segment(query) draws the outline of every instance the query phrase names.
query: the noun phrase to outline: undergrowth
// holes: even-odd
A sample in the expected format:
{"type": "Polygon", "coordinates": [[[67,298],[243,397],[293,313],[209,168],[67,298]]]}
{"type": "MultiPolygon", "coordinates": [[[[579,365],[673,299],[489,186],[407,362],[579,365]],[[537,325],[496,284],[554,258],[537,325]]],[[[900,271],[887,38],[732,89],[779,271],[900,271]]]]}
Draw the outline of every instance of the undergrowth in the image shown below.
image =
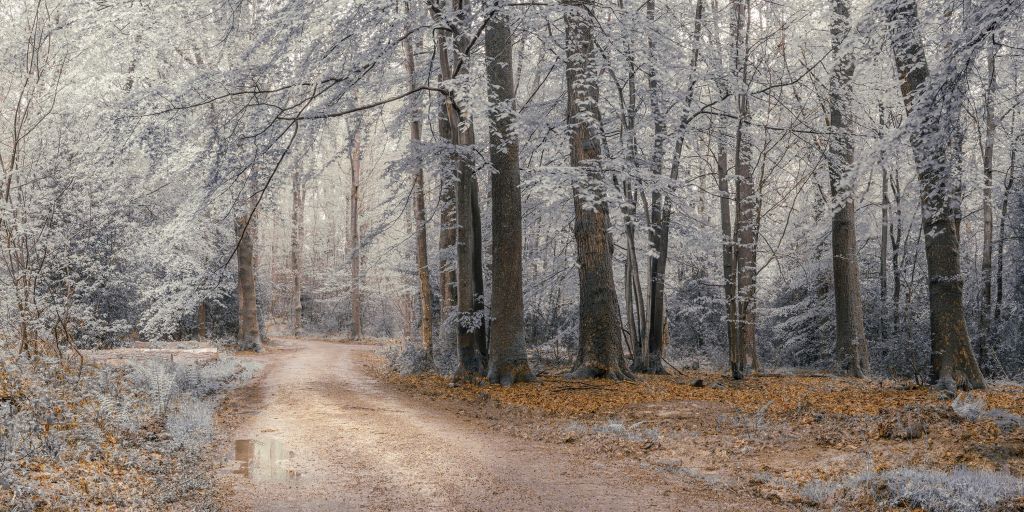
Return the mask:
{"type": "Polygon", "coordinates": [[[221,355],[221,359],[195,362],[148,359],[119,365],[86,365],[82,367],[57,360],[20,356],[8,350],[0,350],[0,503],[4,510],[161,509],[208,509],[214,467],[206,449],[212,440],[214,409],[223,392],[253,376],[254,364],[221,355]]]}

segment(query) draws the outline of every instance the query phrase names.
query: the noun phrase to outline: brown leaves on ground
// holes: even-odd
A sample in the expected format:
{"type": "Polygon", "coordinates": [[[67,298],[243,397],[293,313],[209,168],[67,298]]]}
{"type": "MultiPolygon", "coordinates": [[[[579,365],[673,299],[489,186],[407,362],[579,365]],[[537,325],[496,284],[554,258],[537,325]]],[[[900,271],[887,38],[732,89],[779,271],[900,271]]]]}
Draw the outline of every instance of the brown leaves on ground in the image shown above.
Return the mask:
{"type": "MultiPolygon", "coordinates": [[[[645,461],[650,467],[753,488],[762,495],[787,495],[793,503],[803,487],[826,481],[830,485],[854,479],[863,472],[912,467],[949,471],[960,467],[1024,475],[1024,425],[1000,424],[989,416],[965,418],[955,412],[950,398],[931,388],[886,380],[864,380],[824,375],[755,375],[740,382],[709,372],[689,371],[669,376],[639,376],[633,383],[597,380],[568,381],[560,377],[542,377],[535,383],[503,387],[495,385],[452,385],[448,379],[434,375],[401,376],[382,372],[381,377],[411,393],[470,405],[470,410],[529,411],[527,418],[503,414],[496,424],[532,433],[535,437],[561,442],[586,443],[599,453],[611,452],[645,461]]],[[[983,403],[988,411],[1001,410],[1003,416],[1024,416],[1024,387],[1002,384],[970,394],[972,400],[983,403]]]]}
{"type": "MultiPolygon", "coordinates": [[[[617,413],[635,405],[665,402],[688,401],[714,402],[731,405],[741,411],[751,413],[765,409],[769,416],[797,418],[819,414],[855,416],[876,415],[913,406],[934,406],[949,407],[949,401],[926,387],[905,386],[891,381],[874,381],[825,376],[754,375],[743,381],[733,381],[712,373],[689,371],[681,375],[663,376],[640,376],[635,382],[594,381],[568,381],[558,377],[540,377],[536,383],[503,387],[495,385],[451,387],[448,379],[437,375],[389,376],[393,381],[432,396],[460,400],[477,400],[481,394],[501,405],[523,407],[558,416],[574,418],[597,414],[604,415],[617,413]]],[[[1024,415],[1024,387],[1002,385],[973,393],[983,398],[990,407],[1004,409],[1018,415],[1024,415]]]]}

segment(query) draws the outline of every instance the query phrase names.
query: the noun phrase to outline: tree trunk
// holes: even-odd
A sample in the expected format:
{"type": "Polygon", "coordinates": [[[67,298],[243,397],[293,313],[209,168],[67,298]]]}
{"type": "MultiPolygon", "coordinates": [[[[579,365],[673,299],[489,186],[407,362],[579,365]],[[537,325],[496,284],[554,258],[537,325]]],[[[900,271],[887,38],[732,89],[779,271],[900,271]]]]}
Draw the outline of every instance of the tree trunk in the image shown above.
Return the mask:
{"type": "Polygon", "coordinates": [[[304,241],[304,193],[302,179],[297,170],[292,176],[292,224],[290,261],[291,259],[291,274],[292,278],[290,300],[290,331],[293,336],[298,336],[302,328],[302,306],[301,302],[302,282],[302,253],[304,241]]]}
{"type": "Polygon", "coordinates": [[[982,198],[983,228],[983,237],[982,276],[983,282],[981,315],[979,321],[979,331],[980,339],[978,345],[979,364],[983,370],[991,370],[991,363],[989,354],[992,332],[992,324],[991,320],[993,299],[993,209],[992,202],[994,141],[996,126],[995,116],[993,110],[993,98],[996,88],[996,48],[990,47],[986,58],[988,78],[984,96],[984,136],[982,144],[983,178],[982,198]]]}
{"type": "MultiPolygon", "coordinates": [[[[884,162],[881,166],[881,232],[879,238],[879,265],[880,303],[883,313],[879,315],[880,335],[884,338],[888,336],[887,320],[884,313],[888,306],[888,280],[887,276],[888,262],[889,199],[888,190],[888,171],[884,162]]],[[[879,117],[880,125],[884,126],[884,115],[881,105],[879,117]]]]}
{"type": "Polygon", "coordinates": [[[236,253],[236,258],[238,266],[238,290],[239,324],[238,338],[240,350],[261,351],[262,345],[256,301],[256,285],[253,258],[254,250],[250,218],[254,214],[250,211],[247,215],[243,215],[236,220],[236,234],[239,238],[236,253]]]}
{"type": "Polygon", "coordinates": [[[519,146],[514,127],[516,109],[514,79],[512,72],[512,36],[506,13],[498,12],[492,13],[485,37],[490,106],[490,160],[495,171],[491,178],[492,234],[492,286],[491,313],[493,317],[489,353],[488,380],[506,386],[518,382],[535,380],[526,356],[523,320],[522,248],[522,227],[519,152],[519,146]]]}
{"type": "Polygon", "coordinates": [[[1017,142],[1011,132],[1011,143],[1009,168],[1004,187],[1001,209],[997,255],[996,283],[995,302],[993,316],[993,326],[997,333],[1000,326],[1003,297],[1004,275],[1005,241],[1005,231],[1010,195],[1014,185],[1017,157],[1017,142]]]}
{"type": "Polygon", "coordinates": [[[951,116],[960,116],[960,103],[953,97],[953,105],[934,104],[947,99],[934,99],[925,92],[929,71],[920,34],[917,5],[915,0],[904,0],[890,5],[888,14],[892,29],[892,46],[904,101],[921,191],[922,218],[928,271],[931,338],[931,381],[945,385],[955,385],[966,389],[983,388],[985,383],[971,347],[963,307],[963,280],[959,258],[959,199],[953,192],[954,180],[946,151],[953,138],[948,132],[951,116]]]}
{"type": "MultiPolygon", "coordinates": [[[[416,260],[418,275],[420,303],[420,333],[423,350],[429,364],[433,366],[432,343],[433,326],[432,315],[432,294],[428,256],[425,204],[425,178],[422,165],[418,164],[414,175],[413,192],[413,216],[416,239],[416,260]]],[[[413,152],[418,152],[422,136],[421,111],[417,102],[410,125],[410,139],[413,152]]],[[[415,87],[415,58],[411,38],[406,38],[403,44],[406,56],[406,66],[410,90],[415,87]]]]}
{"type": "Polygon", "coordinates": [[[600,164],[600,114],[598,108],[599,93],[595,60],[593,0],[565,0],[566,11],[565,15],[568,62],[565,70],[568,96],[567,118],[570,130],[570,165],[582,169],[584,174],[581,184],[574,188],[574,233],[578,255],[580,291],[579,345],[575,364],[568,378],[586,378],[601,377],[619,380],[633,377],[625,366],[621,337],[621,321],[615,289],[610,242],[608,238],[608,207],[604,200],[604,186],[600,164]]]}
{"type": "Polygon", "coordinates": [[[736,317],[739,323],[736,343],[730,347],[730,360],[733,379],[742,379],[746,376],[748,360],[756,350],[756,331],[754,327],[754,302],[756,270],[756,247],[757,199],[755,195],[751,149],[748,130],[750,116],[747,77],[747,42],[749,6],[748,0],[737,0],[734,4],[735,15],[734,32],[734,66],[739,82],[737,96],[737,124],[735,137],[736,211],[736,225],[734,230],[736,287],[736,317]]]}
{"type": "Polygon", "coordinates": [[[361,170],[361,131],[360,120],[355,120],[355,126],[350,134],[349,157],[351,173],[349,231],[349,243],[351,263],[351,279],[350,290],[352,321],[350,331],[351,339],[358,340],[362,338],[361,266],[361,241],[359,221],[359,213],[361,170]]]}
{"type": "MultiPolygon", "coordinates": [[[[456,224],[456,208],[458,189],[454,168],[457,162],[454,152],[450,156],[451,166],[439,172],[440,190],[440,210],[439,263],[441,298],[441,311],[442,321],[446,321],[451,313],[457,306],[457,277],[455,263],[455,248],[457,241],[456,224]]],[[[447,101],[443,101],[438,121],[438,132],[440,139],[449,142],[453,141],[452,128],[447,115],[447,101]]]]}
{"type": "MultiPolygon", "coordinates": [[[[481,301],[483,285],[481,231],[478,189],[474,166],[468,155],[461,152],[456,156],[458,171],[455,199],[456,290],[458,313],[458,328],[457,345],[459,365],[454,376],[455,380],[473,380],[472,376],[483,372],[487,350],[484,312],[481,301]]],[[[468,54],[472,38],[465,30],[469,19],[469,7],[461,0],[452,0],[453,20],[450,24],[451,33],[440,31],[437,39],[442,81],[446,83],[468,69],[468,54]],[[455,55],[450,55],[449,46],[455,41],[455,55]]],[[[465,114],[466,105],[460,105],[454,91],[448,90],[446,96],[445,108],[452,142],[457,146],[472,146],[475,142],[473,123],[465,114]]],[[[440,20],[442,13],[435,7],[431,7],[435,20],[440,20]]]]}
{"type": "Polygon", "coordinates": [[[207,326],[207,306],[205,301],[201,301],[198,307],[197,318],[198,336],[200,340],[205,339],[207,336],[208,331],[207,326]]]}
{"type": "MultiPolygon", "coordinates": [[[[730,358],[730,362],[734,361],[732,355],[741,351],[739,344],[739,327],[736,306],[736,288],[735,247],[731,215],[732,203],[729,184],[728,165],[728,152],[724,140],[724,134],[721,134],[721,139],[718,144],[716,163],[718,180],[720,204],[720,218],[722,234],[722,240],[724,291],[726,303],[726,318],[727,336],[730,358]]],[[[734,372],[733,377],[739,380],[743,375],[742,371],[738,372],[735,365],[731,365],[734,372]]]]}
{"type": "Polygon", "coordinates": [[[844,45],[850,30],[850,14],[846,0],[832,0],[833,15],[831,24],[832,46],[836,61],[831,84],[830,101],[828,159],[831,193],[833,198],[832,235],[833,270],[836,323],[836,337],[835,356],[838,373],[862,378],[868,369],[867,341],[864,330],[864,317],[857,256],[855,208],[852,170],[854,158],[854,147],[851,138],[848,117],[852,111],[852,83],[855,67],[852,53],[844,45]]]}

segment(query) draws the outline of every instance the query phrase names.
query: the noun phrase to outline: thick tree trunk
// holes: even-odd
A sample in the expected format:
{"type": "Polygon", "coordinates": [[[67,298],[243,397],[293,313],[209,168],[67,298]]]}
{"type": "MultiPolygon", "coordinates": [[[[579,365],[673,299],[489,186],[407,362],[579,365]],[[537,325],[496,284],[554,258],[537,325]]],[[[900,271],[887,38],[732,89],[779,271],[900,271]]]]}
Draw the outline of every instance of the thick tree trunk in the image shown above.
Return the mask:
{"type": "Polygon", "coordinates": [[[568,62],[566,67],[568,100],[567,117],[570,130],[570,165],[582,169],[585,174],[580,185],[574,188],[574,232],[578,255],[580,289],[579,348],[574,366],[568,378],[601,377],[615,379],[632,378],[624,362],[621,335],[621,322],[615,288],[609,236],[608,207],[604,200],[604,186],[600,164],[600,150],[597,71],[595,57],[593,0],[566,0],[562,3],[567,7],[565,15],[568,62]]]}
{"type": "Polygon", "coordinates": [[[492,285],[491,314],[493,318],[490,335],[488,378],[491,382],[507,386],[517,382],[535,380],[526,356],[523,320],[522,248],[522,224],[519,155],[519,146],[514,127],[514,116],[516,112],[514,78],[512,74],[512,36],[506,14],[500,11],[492,14],[485,37],[490,106],[490,159],[495,171],[491,179],[492,231],[492,285]]]}
{"type": "Polygon", "coordinates": [[[361,241],[359,221],[361,168],[361,127],[357,119],[356,125],[351,134],[349,149],[349,158],[351,174],[349,229],[349,243],[351,263],[351,282],[350,286],[351,310],[352,317],[350,335],[352,339],[357,340],[362,339],[362,308],[361,285],[361,241]]]}
{"type": "Polygon", "coordinates": [[[836,57],[831,86],[830,100],[828,160],[831,192],[834,201],[832,223],[833,274],[836,318],[836,341],[835,354],[837,369],[840,373],[862,378],[868,369],[868,354],[864,326],[864,317],[857,256],[855,209],[852,170],[854,158],[854,149],[850,134],[848,117],[852,111],[852,82],[855,66],[852,53],[844,45],[850,30],[849,8],[845,0],[832,0],[833,15],[831,28],[833,53],[836,57]]]}
{"type": "Polygon", "coordinates": [[[931,337],[931,381],[969,389],[985,387],[985,383],[970,343],[963,307],[963,280],[959,258],[959,230],[960,204],[952,189],[954,180],[946,151],[953,138],[948,132],[950,116],[959,116],[960,105],[938,105],[924,92],[930,75],[920,34],[916,0],[900,0],[891,5],[888,12],[892,29],[892,46],[911,133],[911,139],[921,191],[922,220],[928,269],[931,337]]]}
{"type": "Polygon", "coordinates": [[[304,193],[302,179],[299,172],[294,172],[292,179],[292,224],[290,262],[292,282],[291,282],[289,326],[292,335],[296,336],[302,331],[302,305],[301,300],[302,284],[302,253],[304,241],[304,193]]]}
{"type": "MultiPolygon", "coordinates": [[[[420,337],[425,356],[430,364],[433,365],[433,348],[432,337],[433,333],[432,304],[433,298],[430,280],[425,204],[425,178],[422,165],[417,164],[413,185],[413,216],[416,239],[416,260],[419,286],[420,310],[420,337]]],[[[410,140],[413,151],[417,151],[422,138],[421,111],[417,102],[410,125],[410,140]]],[[[410,90],[415,87],[415,59],[411,38],[406,38],[403,44],[406,55],[406,66],[410,90]]]]}
{"type": "Polygon", "coordinates": [[[236,234],[239,238],[236,254],[238,269],[238,291],[239,325],[238,338],[240,350],[261,351],[262,345],[256,301],[256,286],[253,257],[254,253],[253,240],[251,231],[253,227],[249,219],[252,213],[247,214],[236,219],[236,234]]]}

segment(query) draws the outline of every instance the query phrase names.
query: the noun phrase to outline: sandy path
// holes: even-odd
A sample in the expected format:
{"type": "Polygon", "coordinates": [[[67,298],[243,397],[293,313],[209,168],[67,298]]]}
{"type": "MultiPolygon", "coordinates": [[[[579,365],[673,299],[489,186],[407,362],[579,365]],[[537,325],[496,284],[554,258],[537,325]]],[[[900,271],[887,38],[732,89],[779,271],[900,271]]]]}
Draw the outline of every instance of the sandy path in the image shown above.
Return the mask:
{"type": "Polygon", "coordinates": [[[234,450],[228,447],[228,461],[219,483],[228,493],[223,504],[227,510],[547,510],[731,510],[772,509],[773,504],[733,495],[675,475],[670,481],[626,463],[588,457],[573,447],[525,440],[487,431],[485,427],[416,399],[394,395],[365,373],[356,359],[371,347],[291,339],[286,347],[258,357],[268,363],[263,378],[234,402],[247,402],[251,410],[233,435],[237,439],[253,439],[255,443],[237,443],[241,459],[253,458],[246,476],[242,463],[231,461],[234,450]]]}

